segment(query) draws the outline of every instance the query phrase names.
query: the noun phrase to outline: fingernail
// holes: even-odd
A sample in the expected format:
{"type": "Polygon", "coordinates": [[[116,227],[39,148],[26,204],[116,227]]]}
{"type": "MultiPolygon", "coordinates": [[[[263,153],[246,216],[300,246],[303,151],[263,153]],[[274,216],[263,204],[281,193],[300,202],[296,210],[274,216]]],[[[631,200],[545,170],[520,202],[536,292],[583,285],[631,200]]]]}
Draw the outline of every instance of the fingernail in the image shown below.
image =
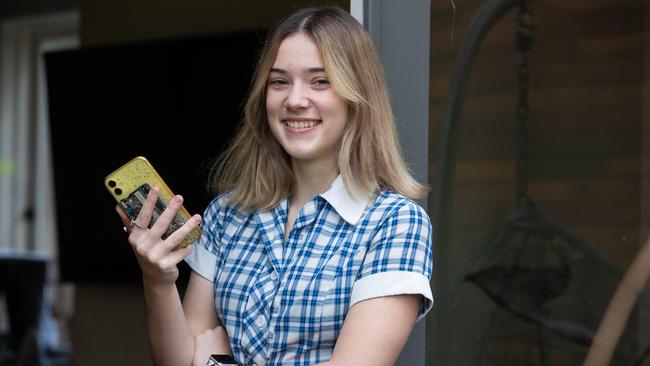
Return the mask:
{"type": "Polygon", "coordinates": [[[174,201],[178,203],[182,203],[182,196],[178,195],[177,194],[174,198],[174,201]]]}
{"type": "Polygon", "coordinates": [[[199,215],[196,215],[194,216],[194,220],[198,225],[201,221],[201,216],[199,215]]]}

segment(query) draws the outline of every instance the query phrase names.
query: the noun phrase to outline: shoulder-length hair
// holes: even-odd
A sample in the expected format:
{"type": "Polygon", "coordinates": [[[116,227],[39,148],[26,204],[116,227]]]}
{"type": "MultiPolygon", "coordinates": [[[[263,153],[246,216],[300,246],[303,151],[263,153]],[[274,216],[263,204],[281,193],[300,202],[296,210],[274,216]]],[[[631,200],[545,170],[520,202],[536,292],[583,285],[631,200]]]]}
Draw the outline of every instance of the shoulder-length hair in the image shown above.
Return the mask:
{"type": "Polygon", "coordinates": [[[382,68],[370,37],[360,24],[348,13],[336,7],[308,8],[297,11],[281,22],[267,39],[258,62],[247,101],[244,108],[244,118],[237,134],[213,167],[210,180],[218,193],[229,192],[231,202],[252,209],[266,209],[274,206],[291,193],[293,180],[290,158],[274,137],[268,123],[266,107],[267,80],[282,41],[290,35],[301,32],[310,36],[320,51],[325,70],[335,91],[347,102],[349,107],[348,120],[342,139],[338,162],[338,169],[348,193],[357,192],[369,197],[379,188],[391,190],[413,199],[423,197],[428,189],[413,178],[402,157],[394,119],[382,68]]]}

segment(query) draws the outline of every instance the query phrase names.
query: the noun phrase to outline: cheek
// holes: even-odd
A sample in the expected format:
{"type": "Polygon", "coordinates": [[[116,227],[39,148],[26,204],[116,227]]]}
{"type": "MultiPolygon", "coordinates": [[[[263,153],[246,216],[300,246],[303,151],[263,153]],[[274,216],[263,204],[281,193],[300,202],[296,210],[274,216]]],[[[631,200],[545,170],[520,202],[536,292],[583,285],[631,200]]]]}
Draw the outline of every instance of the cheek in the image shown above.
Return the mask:
{"type": "Polygon", "coordinates": [[[265,104],[266,109],[266,113],[268,118],[270,119],[272,114],[273,114],[273,106],[269,97],[267,97],[266,100],[266,106],[265,104]]]}
{"type": "Polygon", "coordinates": [[[280,109],[282,105],[282,96],[272,92],[271,93],[267,93],[266,99],[265,104],[266,102],[266,108],[267,116],[271,117],[272,116],[277,116],[279,113],[280,109]]]}
{"type": "Polygon", "coordinates": [[[336,107],[337,115],[337,120],[339,124],[339,128],[344,129],[345,127],[349,122],[349,106],[345,103],[341,103],[336,107]]]}
{"type": "Polygon", "coordinates": [[[278,120],[278,115],[267,109],[267,121],[266,121],[268,129],[269,130],[271,135],[277,140],[280,138],[282,126],[277,122],[278,120]]]}
{"type": "Polygon", "coordinates": [[[341,118],[347,120],[349,111],[349,105],[346,100],[342,98],[334,92],[332,92],[327,101],[328,108],[330,109],[331,113],[337,116],[337,118],[341,118]]]}

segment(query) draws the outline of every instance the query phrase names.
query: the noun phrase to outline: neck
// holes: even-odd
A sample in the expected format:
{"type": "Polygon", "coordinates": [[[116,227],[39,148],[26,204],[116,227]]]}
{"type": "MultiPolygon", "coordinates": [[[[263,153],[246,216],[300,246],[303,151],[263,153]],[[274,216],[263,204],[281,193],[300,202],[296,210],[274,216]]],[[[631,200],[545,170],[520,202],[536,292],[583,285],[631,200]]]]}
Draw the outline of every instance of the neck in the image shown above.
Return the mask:
{"type": "Polygon", "coordinates": [[[294,187],[291,198],[291,206],[297,207],[301,207],[315,195],[322,193],[328,190],[338,174],[338,170],[336,166],[336,162],[329,162],[326,164],[322,162],[314,162],[298,161],[294,160],[292,163],[292,168],[295,180],[294,187]]]}

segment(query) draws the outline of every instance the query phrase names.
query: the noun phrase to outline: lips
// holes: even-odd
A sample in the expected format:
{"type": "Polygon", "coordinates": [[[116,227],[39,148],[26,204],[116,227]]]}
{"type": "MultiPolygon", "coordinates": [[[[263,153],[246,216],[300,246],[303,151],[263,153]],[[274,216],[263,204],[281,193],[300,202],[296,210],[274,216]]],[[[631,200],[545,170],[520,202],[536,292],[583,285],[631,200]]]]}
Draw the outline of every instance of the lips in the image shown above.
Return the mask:
{"type": "Polygon", "coordinates": [[[309,129],[321,123],[321,121],[319,120],[282,120],[282,123],[291,129],[309,129]]]}

